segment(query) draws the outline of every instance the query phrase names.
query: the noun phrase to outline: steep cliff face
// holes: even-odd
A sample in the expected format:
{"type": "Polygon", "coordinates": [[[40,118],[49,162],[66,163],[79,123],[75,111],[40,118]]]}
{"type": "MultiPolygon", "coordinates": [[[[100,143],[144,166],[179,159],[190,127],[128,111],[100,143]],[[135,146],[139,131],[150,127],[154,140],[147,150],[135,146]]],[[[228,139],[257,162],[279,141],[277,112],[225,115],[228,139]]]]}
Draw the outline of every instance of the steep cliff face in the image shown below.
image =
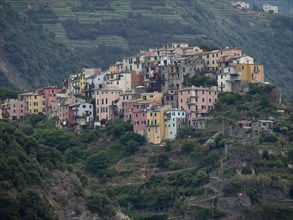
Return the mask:
{"type": "Polygon", "coordinates": [[[92,192],[90,192],[88,188],[84,186],[78,177],[74,173],[70,172],[63,172],[59,170],[55,170],[48,173],[45,179],[43,189],[44,193],[60,219],[92,220],[95,219],[97,220],[107,218],[114,220],[127,220],[130,218],[124,214],[118,209],[120,208],[116,206],[115,215],[111,217],[104,216],[102,217],[95,213],[91,212],[88,208],[88,203],[87,198],[91,196],[92,192]]]}
{"type": "MultiPolygon", "coordinates": [[[[25,129],[23,124],[18,127],[14,124],[0,120],[0,163],[1,167],[0,178],[0,219],[26,219],[26,220],[38,218],[43,219],[81,219],[85,220],[100,219],[126,220],[129,218],[121,212],[119,206],[113,201],[109,199],[107,194],[103,191],[99,191],[99,197],[93,197],[93,192],[87,184],[87,178],[81,174],[75,173],[65,164],[62,154],[54,148],[45,146],[39,143],[33,138],[23,133],[21,129],[25,129]],[[98,206],[106,202],[109,213],[102,213],[98,206]]],[[[100,184],[96,180],[92,180],[99,188],[100,184]]]]}

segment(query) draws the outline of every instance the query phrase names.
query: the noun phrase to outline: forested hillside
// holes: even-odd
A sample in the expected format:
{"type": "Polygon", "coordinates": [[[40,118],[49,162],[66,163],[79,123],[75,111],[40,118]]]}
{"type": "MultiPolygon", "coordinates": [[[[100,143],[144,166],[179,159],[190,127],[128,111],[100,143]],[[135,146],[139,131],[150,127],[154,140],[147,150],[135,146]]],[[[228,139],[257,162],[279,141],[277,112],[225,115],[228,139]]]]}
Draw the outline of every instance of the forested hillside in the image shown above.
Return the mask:
{"type": "MultiPolygon", "coordinates": [[[[141,49],[156,47],[172,42],[186,42],[192,45],[199,45],[203,44],[214,45],[218,47],[239,47],[246,53],[255,58],[257,63],[265,64],[266,80],[273,83],[282,88],[287,98],[292,96],[292,26],[292,17],[288,17],[262,13],[258,11],[250,12],[232,8],[228,2],[223,0],[219,1],[213,0],[209,1],[199,0],[184,1],[180,0],[143,0],[139,1],[125,0],[93,1],[89,0],[75,1],[37,1],[33,0],[19,1],[6,0],[20,15],[21,19],[14,20],[14,16],[7,16],[3,30],[4,43],[2,43],[2,49],[6,58],[17,68],[22,76],[26,79],[34,73],[34,80],[38,80],[40,84],[45,84],[46,80],[52,82],[71,72],[77,72],[81,66],[101,66],[104,70],[110,64],[123,58],[123,56],[135,54],[141,49]],[[25,34],[17,34],[19,40],[12,40],[18,53],[11,51],[9,40],[15,29],[22,30],[25,34]],[[23,44],[27,44],[34,48],[35,58],[26,56],[23,44]],[[22,25],[23,19],[29,22],[30,26],[22,25]],[[21,69],[17,63],[23,64],[21,69]],[[33,71],[26,71],[30,67],[33,71]],[[43,29],[37,28],[42,25],[43,29]],[[12,26],[20,28],[9,28],[12,26]],[[34,37],[40,35],[44,37],[34,37]],[[32,45],[32,41],[37,42],[32,45]]],[[[5,5],[5,14],[14,12],[5,5]]],[[[284,6],[288,7],[288,1],[283,1],[284,6]]],[[[283,4],[280,0],[278,4],[283,4]]]]}

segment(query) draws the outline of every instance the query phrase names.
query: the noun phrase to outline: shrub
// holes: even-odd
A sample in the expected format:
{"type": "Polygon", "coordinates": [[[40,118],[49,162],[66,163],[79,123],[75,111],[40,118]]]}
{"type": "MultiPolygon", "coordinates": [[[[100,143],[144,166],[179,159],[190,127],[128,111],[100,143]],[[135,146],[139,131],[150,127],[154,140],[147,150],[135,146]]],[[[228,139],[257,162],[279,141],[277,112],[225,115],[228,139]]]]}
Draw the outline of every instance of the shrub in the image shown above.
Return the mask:
{"type": "Polygon", "coordinates": [[[114,207],[112,202],[107,196],[100,193],[96,193],[94,194],[88,198],[87,203],[88,209],[95,213],[97,213],[102,217],[110,217],[114,215],[115,213],[114,207]]]}
{"type": "Polygon", "coordinates": [[[167,169],[168,168],[168,164],[169,158],[167,154],[165,153],[163,153],[159,155],[158,158],[157,165],[159,168],[163,168],[167,169]]]}
{"type": "Polygon", "coordinates": [[[267,135],[262,138],[262,142],[265,142],[276,143],[278,140],[277,136],[276,136],[272,134],[268,135],[267,135]]]}
{"type": "Polygon", "coordinates": [[[223,188],[222,190],[225,195],[227,196],[231,196],[237,193],[242,191],[242,184],[239,182],[234,181],[236,182],[231,182],[226,184],[223,188]]]}
{"type": "Polygon", "coordinates": [[[184,154],[188,154],[192,152],[192,150],[193,152],[195,148],[199,146],[196,140],[195,139],[191,139],[189,140],[185,140],[181,145],[181,152],[184,154]]]}
{"type": "Polygon", "coordinates": [[[247,167],[243,167],[241,170],[241,174],[245,175],[249,175],[253,173],[252,172],[251,169],[247,167]]]}

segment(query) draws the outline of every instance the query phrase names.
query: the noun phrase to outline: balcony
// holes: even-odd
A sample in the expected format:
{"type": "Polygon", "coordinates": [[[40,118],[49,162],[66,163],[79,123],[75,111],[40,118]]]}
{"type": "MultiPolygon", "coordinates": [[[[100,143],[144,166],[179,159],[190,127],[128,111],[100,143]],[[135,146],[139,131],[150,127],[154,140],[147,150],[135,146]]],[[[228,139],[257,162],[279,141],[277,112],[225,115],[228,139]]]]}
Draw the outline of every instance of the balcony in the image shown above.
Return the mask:
{"type": "Polygon", "coordinates": [[[151,124],[147,125],[147,127],[158,127],[160,125],[158,124],[151,124]]]}
{"type": "Polygon", "coordinates": [[[189,99],[186,103],[189,105],[195,105],[196,103],[195,102],[191,102],[189,99]]]}

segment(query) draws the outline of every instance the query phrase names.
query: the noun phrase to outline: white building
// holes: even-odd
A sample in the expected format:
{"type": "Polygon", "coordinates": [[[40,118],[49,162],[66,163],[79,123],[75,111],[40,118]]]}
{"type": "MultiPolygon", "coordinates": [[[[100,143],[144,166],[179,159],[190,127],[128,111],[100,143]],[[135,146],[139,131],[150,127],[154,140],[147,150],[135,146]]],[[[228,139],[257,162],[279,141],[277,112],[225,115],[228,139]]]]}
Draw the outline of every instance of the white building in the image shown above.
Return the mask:
{"type": "Polygon", "coordinates": [[[176,110],[171,110],[167,112],[166,113],[167,122],[166,125],[167,135],[167,139],[172,140],[176,138],[177,133],[178,129],[179,129],[185,126],[186,122],[186,112],[183,110],[178,110],[174,109],[176,110]]]}
{"type": "Polygon", "coordinates": [[[143,57],[139,55],[136,56],[128,57],[124,59],[123,60],[123,70],[127,72],[131,72],[133,71],[138,72],[136,73],[142,72],[142,65],[143,57]]]}
{"type": "Polygon", "coordinates": [[[248,9],[250,6],[250,4],[245,2],[238,1],[236,2],[231,2],[231,4],[233,7],[237,7],[241,9],[248,9]]]}
{"type": "Polygon", "coordinates": [[[106,76],[109,72],[101,72],[101,73],[88,76],[85,79],[85,89],[84,87],[85,96],[88,97],[94,98],[94,89],[99,88],[100,88],[104,87],[106,80],[105,81],[106,76]]]}
{"type": "Polygon", "coordinates": [[[124,93],[131,90],[131,73],[129,72],[122,72],[120,73],[108,73],[106,77],[107,82],[106,83],[108,84],[115,85],[120,88],[123,92],[124,93]]]}
{"type": "Polygon", "coordinates": [[[275,13],[279,13],[278,8],[278,6],[274,6],[269,4],[264,4],[263,6],[263,10],[268,13],[269,12],[275,13]]]}

